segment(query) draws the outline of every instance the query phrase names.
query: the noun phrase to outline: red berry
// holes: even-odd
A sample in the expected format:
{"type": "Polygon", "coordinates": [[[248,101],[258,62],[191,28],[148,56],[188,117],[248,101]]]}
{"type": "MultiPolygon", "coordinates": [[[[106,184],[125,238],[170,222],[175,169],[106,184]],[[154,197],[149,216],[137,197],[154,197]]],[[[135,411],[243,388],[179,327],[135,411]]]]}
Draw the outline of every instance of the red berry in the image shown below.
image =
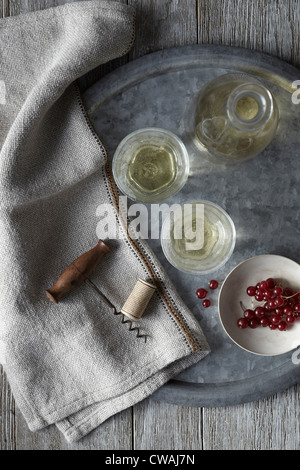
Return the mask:
{"type": "Polygon", "coordinates": [[[299,313],[300,311],[300,304],[296,304],[294,307],[294,311],[299,313]]]}
{"type": "Polygon", "coordinates": [[[295,301],[292,297],[292,299],[289,299],[285,301],[285,305],[291,306],[293,309],[295,305],[295,301]]]}
{"type": "Polygon", "coordinates": [[[291,306],[287,306],[283,308],[285,309],[283,310],[285,315],[289,315],[293,313],[293,310],[291,306]]]}
{"type": "Polygon", "coordinates": [[[265,303],[263,307],[265,310],[271,312],[269,311],[273,310],[273,303],[270,302],[272,301],[269,301],[265,303]]]}
{"type": "Polygon", "coordinates": [[[273,290],[274,295],[277,296],[281,296],[283,293],[283,288],[279,286],[275,286],[275,288],[273,290]]]}
{"type": "Polygon", "coordinates": [[[290,297],[294,295],[295,294],[297,293],[295,292],[291,289],[289,288],[285,288],[284,291],[284,293],[283,293],[285,297],[290,297]]]}
{"type": "Polygon", "coordinates": [[[280,322],[281,318],[279,315],[273,315],[271,318],[271,323],[276,325],[280,322]]]}
{"type": "Polygon", "coordinates": [[[264,300],[263,296],[263,292],[262,290],[258,290],[257,292],[256,290],[255,299],[259,302],[261,301],[264,300]]]}
{"type": "Polygon", "coordinates": [[[264,290],[268,289],[268,285],[267,281],[262,281],[260,284],[260,288],[264,290]]]}
{"type": "Polygon", "coordinates": [[[278,307],[275,309],[275,313],[278,315],[282,316],[284,313],[284,308],[282,307],[278,307]]]}
{"type": "Polygon", "coordinates": [[[253,329],[257,328],[259,325],[258,321],[254,318],[254,319],[249,320],[249,327],[253,329]]]}
{"type": "Polygon", "coordinates": [[[270,299],[269,302],[269,310],[272,310],[276,308],[277,306],[275,302],[275,299],[270,299]]]}
{"type": "Polygon", "coordinates": [[[208,292],[203,288],[199,288],[196,292],[196,296],[200,299],[201,299],[205,298],[208,292]]]}
{"type": "Polygon", "coordinates": [[[264,316],[265,312],[264,308],[262,307],[257,307],[254,311],[254,313],[255,317],[259,319],[260,318],[263,316],[264,316]]]}
{"type": "Polygon", "coordinates": [[[291,324],[295,322],[295,317],[292,315],[288,315],[286,318],[286,322],[291,324]]]}
{"type": "Polygon", "coordinates": [[[215,280],[211,280],[209,283],[209,288],[213,290],[217,289],[219,285],[218,283],[219,282],[215,280]]]}
{"type": "Polygon", "coordinates": [[[250,286],[246,289],[248,290],[246,291],[249,296],[254,296],[256,292],[256,287],[252,286],[250,286]]]}
{"type": "Polygon", "coordinates": [[[243,328],[247,328],[248,326],[248,320],[245,318],[239,318],[237,322],[238,327],[243,328]]]}
{"type": "Polygon", "coordinates": [[[270,323],[269,326],[270,329],[273,330],[277,329],[277,325],[273,323],[270,323]]]}
{"type": "Polygon", "coordinates": [[[275,286],[275,282],[273,278],[269,278],[266,280],[267,284],[267,285],[269,289],[273,289],[275,286]]]}
{"type": "Polygon", "coordinates": [[[275,308],[276,307],[280,307],[284,305],[284,299],[281,297],[276,297],[274,301],[275,308]]]}
{"type": "Polygon", "coordinates": [[[278,329],[281,331],[285,331],[287,327],[287,323],[285,321],[281,321],[278,325],[278,329]]]}
{"type": "Polygon", "coordinates": [[[273,291],[270,289],[266,289],[268,290],[265,290],[263,295],[264,299],[264,300],[268,300],[271,299],[272,295],[273,297],[273,291]]]}
{"type": "Polygon", "coordinates": [[[244,312],[244,317],[249,320],[254,318],[255,314],[254,316],[254,311],[250,309],[246,309],[244,312]]]}
{"type": "Polygon", "coordinates": [[[262,326],[265,327],[269,326],[269,321],[267,317],[266,316],[262,316],[264,317],[261,317],[259,321],[262,326]]]}
{"type": "Polygon", "coordinates": [[[212,302],[208,299],[204,299],[202,304],[204,308],[206,308],[210,307],[211,303],[212,302]]]}

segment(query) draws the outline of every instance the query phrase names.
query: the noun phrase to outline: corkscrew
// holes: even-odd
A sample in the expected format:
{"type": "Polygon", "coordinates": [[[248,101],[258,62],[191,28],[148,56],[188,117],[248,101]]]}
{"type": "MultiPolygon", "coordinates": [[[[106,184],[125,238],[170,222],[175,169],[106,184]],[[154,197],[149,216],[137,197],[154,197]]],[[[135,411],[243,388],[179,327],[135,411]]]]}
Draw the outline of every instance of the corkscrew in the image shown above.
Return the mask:
{"type": "Polygon", "coordinates": [[[141,333],[139,328],[132,323],[139,320],[143,314],[156,288],[155,286],[139,278],[131,293],[120,311],[119,312],[112,303],[100,290],[89,277],[97,266],[104,255],[110,251],[110,248],[100,239],[95,247],[81,255],[68,266],[59,277],[53,287],[45,291],[48,298],[54,303],[58,304],[61,298],[84,283],[91,287],[96,294],[101,297],[102,300],[108,307],[113,309],[114,315],[122,315],[121,324],[129,324],[129,331],[136,331],[136,338],[144,338],[145,343],[148,335],[141,333]]]}

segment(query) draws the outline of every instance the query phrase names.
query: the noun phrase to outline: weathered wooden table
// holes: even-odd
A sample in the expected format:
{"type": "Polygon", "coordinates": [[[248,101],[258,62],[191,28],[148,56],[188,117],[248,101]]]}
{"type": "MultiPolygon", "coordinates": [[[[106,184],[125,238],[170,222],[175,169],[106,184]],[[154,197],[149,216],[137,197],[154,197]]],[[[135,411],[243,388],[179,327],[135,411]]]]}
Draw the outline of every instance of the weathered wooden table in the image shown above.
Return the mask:
{"type": "MultiPolygon", "coordinates": [[[[38,433],[31,433],[15,404],[5,375],[0,369],[0,450],[69,450],[73,449],[138,450],[234,450],[242,449],[281,450],[300,450],[300,419],[299,386],[292,387],[284,392],[254,403],[236,406],[216,408],[190,408],[156,402],[150,398],[110,419],[77,445],[68,444],[54,426],[38,433]]],[[[300,68],[300,0],[210,0],[118,0],[136,6],[138,19],[138,29],[135,47],[127,56],[94,70],[82,82],[82,87],[87,87],[112,70],[127,62],[154,51],[176,46],[191,44],[219,44],[239,46],[272,54],[300,68]]],[[[70,0],[0,0],[0,14],[5,17],[63,4],[70,0]]]]}

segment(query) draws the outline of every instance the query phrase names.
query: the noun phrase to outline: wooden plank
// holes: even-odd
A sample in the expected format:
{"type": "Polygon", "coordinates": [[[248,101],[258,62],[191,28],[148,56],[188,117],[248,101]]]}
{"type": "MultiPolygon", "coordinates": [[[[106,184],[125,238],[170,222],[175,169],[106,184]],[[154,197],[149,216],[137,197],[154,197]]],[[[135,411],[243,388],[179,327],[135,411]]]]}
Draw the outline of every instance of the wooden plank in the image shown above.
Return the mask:
{"type": "Polygon", "coordinates": [[[131,60],[143,55],[166,48],[168,48],[197,43],[197,12],[195,0],[128,0],[128,3],[136,8],[137,16],[137,33],[135,46],[130,55],[131,60]]]}
{"type": "Polygon", "coordinates": [[[193,408],[173,405],[165,403],[156,402],[152,399],[148,399],[135,406],[134,411],[134,434],[135,438],[134,445],[135,450],[198,450],[202,449],[202,412],[201,408],[193,408]]]}
{"type": "Polygon", "coordinates": [[[1,365],[0,368],[0,450],[15,450],[16,445],[15,436],[15,405],[13,397],[5,374],[1,365]]]}
{"type": "Polygon", "coordinates": [[[16,412],[16,429],[15,434],[16,450],[105,450],[109,449],[118,450],[130,450],[132,447],[132,409],[128,409],[109,419],[99,427],[77,443],[68,443],[58,429],[54,425],[32,434],[28,429],[27,425],[19,411],[16,412]]]}
{"type": "Polygon", "coordinates": [[[253,403],[237,406],[212,409],[203,409],[203,450],[300,450],[300,429],[299,425],[300,413],[300,407],[299,398],[300,386],[295,386],[285,392],[277,394],[272,397],[253,403]]]}
{"type": "Polygon", "coordinates": [[[9,8],[9,0],[2,0],[0,3],[0,19],[1,17],[3,18],[7,16],[8,16],[9,8]]]}
{"type": "MultiPolygon", "coordinates": [[[[9,0],[9,8],[10,16],[14,16],[20,14],[31,12],[61,5],[73,2],[77,0],[9,0]]],[[[83,1],[85,0],[80,0],[83,1]]]]}
{"type": "Polygon", "coordinates": [[[199,28],[198,30],[199,42],[205,44],[219,44],[243,47],[268,53],[278,57],[297,66],[300,66],[300,45],[299,41],[300,27],[300,9],[298,0],[283,1],[279,0],[221,0],[217,2],[204,0],[199,0],[198,5],[199,28]]]}

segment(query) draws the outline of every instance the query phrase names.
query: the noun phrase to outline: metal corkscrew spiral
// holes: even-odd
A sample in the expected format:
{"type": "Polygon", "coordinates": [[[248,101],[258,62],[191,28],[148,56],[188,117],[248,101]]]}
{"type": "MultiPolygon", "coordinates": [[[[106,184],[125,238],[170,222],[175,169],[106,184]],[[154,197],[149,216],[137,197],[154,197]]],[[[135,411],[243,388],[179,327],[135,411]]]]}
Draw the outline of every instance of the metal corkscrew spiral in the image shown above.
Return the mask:
{"type": "Polygon", "coordinates": [[[148,335],[142,334],[140,332],[140,328],[136,327],[138,326],[133,326],[133,321],[128,318],[127,319],[122,311],[118,311],[115,307],[98,288],[90,279],[86,279],[86,283],[98,294],[107,305],[108,307],[113,309],[113,311],[114,315],[119,316],[117,315],[122,315],[121,323],[125,324],[129,323],[129,331],[136,331],[136,337],[139,338],[144,338],[144,339],[146,343],[147,339],[148,335]]]}

